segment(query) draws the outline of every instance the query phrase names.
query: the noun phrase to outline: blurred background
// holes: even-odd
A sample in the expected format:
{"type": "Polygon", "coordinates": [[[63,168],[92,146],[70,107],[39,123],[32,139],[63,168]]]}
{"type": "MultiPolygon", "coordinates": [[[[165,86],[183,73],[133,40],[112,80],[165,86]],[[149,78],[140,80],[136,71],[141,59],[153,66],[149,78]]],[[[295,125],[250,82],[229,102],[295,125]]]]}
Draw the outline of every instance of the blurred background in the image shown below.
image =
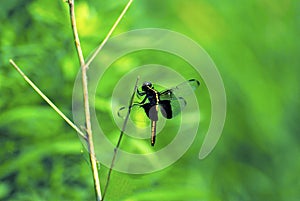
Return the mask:
{"type": "MultiPolygon", "coordinates": [[[[210,106],[209,96],[204,82],[200,92],[196,93],[201,109],[201,123],[194,143],[181,159],[166,169],[152,174],[135,175],[113,172],[106,200],[145,201],[159,200],[170,201],[197,201],[201,200],[214,201],[245,201],[252,200],[295,201],[300,199],[300,141],[298,124],[300,103],[299,81],[300,25],[300,2],[296,0],[275,1],[267,0],[238,1],[180,0],[140,0],[134,2],[113,35],[139,28],[163,28],[182,33],[199,43],[208,53],[214,61],[223,79],[227,96],[227,117],[222,137],[211,154],[203,160],[198,160],[198,153],[209,124],[210,106]]],[[[72,92],[74,82],[79,66],[69,22],[68,5],[63,1],[22,0],[1,1],[0,23],[0,157],[0,200],[94,200],[93,182],[86,151],[77,135],[33,90],[9,64],[8,60],[12,57],[22,69],[40,88],[67,116],[72,117],[72,92]]],[[[88,1],[80,0],[75,2],[78,28],[85,57],[89,55],[103,39],[127,2],[123,0],[113,1],[88,1]]],[[[119,133],[118,129],[110,120],[110,95],[115,82],[134,66],[150,63],[157,63],[178,68],[186,63],[172,55],[168,55],[153,51],[146,51],[133,54],[116,62],[114,67],[106,72],[108,78],[102,80],[104,86],[102,95],[98,98],[98,110],[102,117],[101,121],[115,136],[119,133]]],[[[104,186],[108,168],[101,166],[100,173],[102,186],[104,186]]],[[[124,141],[121,147],[133,146],[133,141],[124,141]]],[[[166,136],[159,138],[164,142],[169,142],[166,136]]],[[[109,139],[116,143],[116,136],[109,139]]],[[[192,74],[185,74],[187,80],[192,74]]]]}

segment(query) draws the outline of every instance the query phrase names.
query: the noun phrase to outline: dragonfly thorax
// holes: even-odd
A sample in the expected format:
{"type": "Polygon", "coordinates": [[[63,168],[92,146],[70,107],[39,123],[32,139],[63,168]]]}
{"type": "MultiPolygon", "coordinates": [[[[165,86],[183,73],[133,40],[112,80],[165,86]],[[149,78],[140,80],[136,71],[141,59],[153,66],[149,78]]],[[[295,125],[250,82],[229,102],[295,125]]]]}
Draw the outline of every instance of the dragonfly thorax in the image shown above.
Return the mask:
{"type": "Polygon", "coordinates": [[[157,91],[154,88],[154,87],[151,82],[144,82],[142,86],[142,91],[146,94],[146,98],[149,100],[150,104],[150,105],[154,105],[158,104],[159,100],[159,96],[157,91]]]}

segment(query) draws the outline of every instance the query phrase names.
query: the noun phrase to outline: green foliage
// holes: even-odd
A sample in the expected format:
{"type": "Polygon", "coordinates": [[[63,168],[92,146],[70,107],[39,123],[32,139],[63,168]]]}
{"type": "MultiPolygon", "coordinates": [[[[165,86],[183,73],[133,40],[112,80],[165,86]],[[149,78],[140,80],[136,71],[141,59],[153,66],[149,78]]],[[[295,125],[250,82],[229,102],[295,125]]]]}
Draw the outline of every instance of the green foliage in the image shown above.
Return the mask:
{"type": "MultiPolygon", "coordinates": [[[[260,0],[238,2],[228,1],[191,0],[187,1],[171,0],[160,1],[156,0],[147,1],[143,0],[134,2],[117,29],[115,35],[132,29],[154,27],[170,29],[184,34],[192,38],[206,49],[214,60],[223,78],[227,95],[228,107],[226,124],[220,141],[209,157],[201,161],[197,157],[206,130],[209,123],[210,107],[209,95],[205,86],[201,86],[201,93],[197,94],[203,115],[197,138],[186,154],[173,165],[159,172],[145,175],[130,175],[113,172],[106,200],[143,201],[157,200],[172,201],[182,200],[195,201],[203,200],[216,201],[268,200],[277,201],[297,201],[300,196],[299,171],[300,167],[299,154],[300,143],[298,123],[299,119],[299,60],[300,44],[298,39],[300,34],[299,1],[293,0],[280,1],[260,0]]],[[[0,16],[0,148],[0,200],[94,200],[93,183],[87,157],[80,152],[84,149],[73,130],[29,87],[8,63],[9,58],[14,58],[24,71],[67,116],[71,117],[71,104],[73,84],[79,66],[74,47],[72,33],[70,27],[67,4],[62,1],[50,1],[34,0],[22,1],[13,0],[2,2],[0,16]]],[[[101,81],[104,85],[96,99],[96,108],[100,113],[104,127],[114,135],[118,135],[118,130],[111,121],[109,112],[111,90],[120,77],[134,67],[148,63],[158,63],[178,69],[189,64],[175,56],[155,51],[135,52],[120,59],[113,64],[101,81]]],[[[81,1],[75,1],[79,32],[85,57],[102,41],[127,1],[81,1]]],[[[142,151],[146,144],[139,145],[125,137],[123,145],[129,151],[135,145],[142,151]]],[[[101,184],[105,183],[107,167],[100,168],[101,184]]],[[[109,136],[112,143],[116,142],[117,136],[109,136]]],[[[185,72],[184,76],[190,77],[194,72],[185,72]]],[[[166,144],[169,140],[164,136],[161,141],[166,144]]]]}

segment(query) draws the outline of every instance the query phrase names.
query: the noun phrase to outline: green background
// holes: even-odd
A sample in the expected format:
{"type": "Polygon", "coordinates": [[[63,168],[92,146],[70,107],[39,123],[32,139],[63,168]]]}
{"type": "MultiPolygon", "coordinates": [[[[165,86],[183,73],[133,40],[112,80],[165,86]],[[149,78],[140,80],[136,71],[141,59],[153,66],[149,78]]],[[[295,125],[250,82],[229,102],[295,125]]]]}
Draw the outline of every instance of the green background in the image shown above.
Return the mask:
{"type": "MultiPolygon", "coordinates": [[[[299,13],[300,3],[296,0],[254,0],[250,1],[170,0],[135,0],[113,35],[139,28],[165,28],[182,33],[196,41],[207,51],[214,61],[223,79],[227,96],[227,119],[222,136],[213,152],[203,160],[198,160],[198,155],[209,120],[210,110],[210,102],[205,84],[201,88],[202,92],[196,92],[203,113],[197,138],[187,153],[173,165],[159,172],[145,175],[128,175],[114,171],[106,200],[147,201],[155,200],[174,201],[186,200],[191,201],[246,201],[250,200],[297,201],[300,197],[300,151],[299,122],[300,94],[299,89],[300,17],[299,13]]],[[[94,200],[93,184],[87,154],[76,134],[32,89],[7,62],[12,57],[22,69],[40,88],[67,116],[72,117],[71,105],[73,84],[79,67],[70,27],[67,4],[62,1],[22,0],[1,1],[0,23],[0,200],[94,200]]],[[[112,1],[81,1],[76,1],[77,23],[84,53],[86,57],[103,39],[125,5],[126,0],[112,1]]],[[[103,115],[104,126],[108,120],[110,99],[108,95],[117,79],[133,66],[150,63],[160,63],[170,66],[180,65],[178,58],[157,52],[145,51],[118,62],[113,71],[107,72],[111,79],[106,79],[104,83],[106,87],[99,99],[98,111],[103,115]]],[[[106,179],[107,167],[100,166],[100,179],[103,187],[106,179]]],[[[117,127],[112,127],[112,141],[116,142],[118,132],[117,127]]],[[[134,142],[125,140],[121,147],[133,146],[134,142]]],[[[167,135],[160,139],[167,143],[167,135]]]]}

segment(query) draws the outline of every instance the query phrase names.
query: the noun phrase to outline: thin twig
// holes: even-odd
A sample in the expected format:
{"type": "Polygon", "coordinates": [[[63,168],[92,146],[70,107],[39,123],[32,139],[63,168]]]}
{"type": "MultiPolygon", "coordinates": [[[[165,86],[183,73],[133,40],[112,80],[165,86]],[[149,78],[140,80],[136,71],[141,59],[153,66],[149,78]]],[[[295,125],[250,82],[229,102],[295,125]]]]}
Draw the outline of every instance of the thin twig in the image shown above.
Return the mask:
{"type": "Polygon", "coordinates": [[[128,110],[123,124],[117,144],[114,150],[114,154],[112,159],[110,168],[108,174],[106,184],[104,188],[102,201],[104,201],[105,196],[108,188],[112,171],[114,165],[117,152],[120,146],[121,141],[126,128],[129,117],[133,103],[134,97],[137,90],[138,80],[139,82],[140,77],[138,76],[135,84],[133,92],[131,98],[129,102],[128,110]]]}
{"type": "Polygon", "coordinates": [[[127,11],[132,3],[133,1],[134,0],[129,0],[122,12],[108,33],[105,38],[96,50],[89,59],[86,63],[86,67],[88,67],[93,60],[94,60],[97,55],[102,49],[108,40],[119,23],[124,16],[127,11]]]}
{"type": "Polygon", "coordinates": [[[93,141],[91,124],[90,117],[89,99],[88,94],[88,89],[87,72],[87,67],[85,64],[84,58],[80,44],[80,42],[76,25],[75,13],[74,8],[74,0],[68,0],[69,7],[70,13],[70,17],[75,44],[78,56],[80,63],[82,74],[83,96],[84,102],[85,120],[87,135],[88,148],[91,165],[91,168],[93,173],[94,185],[96,197],[97,200],[100,201],[102,200],[100,183],[98,174],[97,163],[97,159],[96,161],[94,146],[93,141]]]}
{"type": "Polygon", "coordinates": [[[35,85],[23,72],[11,58],[9,61],[12,65],[20,74],[29,85],[45,100],[54,110],[56,112],[70,125],[73,129],[79,133],[79,135],[85,139],[86,139],[86,137],[84,133],[67,117],[63,114],[51,100],[35,85]]]}

